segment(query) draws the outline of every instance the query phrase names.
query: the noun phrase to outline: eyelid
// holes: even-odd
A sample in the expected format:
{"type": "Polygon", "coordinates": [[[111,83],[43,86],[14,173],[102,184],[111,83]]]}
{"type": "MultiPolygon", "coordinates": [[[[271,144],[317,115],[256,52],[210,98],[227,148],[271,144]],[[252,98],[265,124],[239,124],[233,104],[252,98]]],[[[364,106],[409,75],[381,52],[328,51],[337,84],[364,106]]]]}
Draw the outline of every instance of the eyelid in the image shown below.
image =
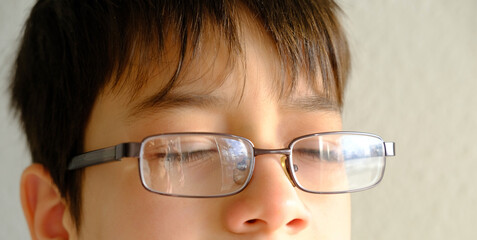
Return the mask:
{"type": "Polygon", "coordinates": [[[306,154],[313,157],[318,157],[323,160],[329,161],[338,159],[337,157],[339,154],[339,152],[335,150],[331,151],[326,151],[324,152],[319,149],[305,148],[300,148],[298,149],[293,149],[292,154],[296,152],[298,152],[295,154],[306,154]]]}
{"type": "Polygon", "coordinates": [[[187,163],[191,157],[190,156],[197,158],[198,154],[200,156],[205,155],[209,155],[212,153],[216,153],[219,151],[215,148],[211,148],[209,149],[201,149],[190,151],[180,151],[182,152],[174,151],[170,151],[150,152],[146,153],[145,156],[146,159],[151,156],[154,156],[160,159],[169,158],[175,158],[173,159],[180,157],[182,161],[183,160],[186,160],[187,163]]]}

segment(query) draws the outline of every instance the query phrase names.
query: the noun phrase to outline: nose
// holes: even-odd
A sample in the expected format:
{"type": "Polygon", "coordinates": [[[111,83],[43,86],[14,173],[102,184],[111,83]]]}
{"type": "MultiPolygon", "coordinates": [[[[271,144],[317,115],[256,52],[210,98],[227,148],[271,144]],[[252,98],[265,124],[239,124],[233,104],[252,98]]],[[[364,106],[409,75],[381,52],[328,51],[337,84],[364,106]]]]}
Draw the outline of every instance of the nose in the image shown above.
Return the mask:
{"type": "Polygon", "coordinates": [[[225,211],[225,220],[226,228],[231,232],[239,234],[256,233],[269,233],[277,231],[284,231],[289,234],[295,234],[303,230],[309,225],[310,219],[310,214],[285,173],[282,168],[279,155],[264,155],[262,156],[257,156],[253,176],[248,186],[240,193],[231,197],[231,199],[225,211]]]}

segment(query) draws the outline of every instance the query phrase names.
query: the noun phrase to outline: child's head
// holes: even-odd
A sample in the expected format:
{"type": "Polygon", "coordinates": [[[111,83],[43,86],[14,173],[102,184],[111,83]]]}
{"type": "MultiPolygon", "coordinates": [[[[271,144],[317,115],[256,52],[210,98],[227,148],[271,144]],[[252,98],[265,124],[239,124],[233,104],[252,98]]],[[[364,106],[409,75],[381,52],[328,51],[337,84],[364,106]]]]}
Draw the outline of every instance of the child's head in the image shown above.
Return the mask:
{"type": "MultiPolygon", "coordinates": [[[[229,196],[214,198],[178,197],[155,194],[145,189],[137,158],[127,157],[120,161],[67,170],[72,158],[83,153],[127,142],[140,142],[148,136],[169,133],[199,132],[231,134],[249,139],[257,149],[285,149],[294,138],[308,134],[341,130],[341,111],[344,86],[349,68],[349,55],[346,40],[336,15],[339,9],[333,1],[225,1],[95,1],[52,0],[37,2],[28,20],[16,65],[12,88],[13,106],[17,109],[26,133],[34,164],[25,171],[22,178],[22,201],[32,236],[79,236],[86,239],[150,239],[155,236],[160,239],[227,238],[234,234],[248,239],[255,237],[342,239],[349,238],[349,194],[316,194],[303,192],[294,181],[307,172],[305,166],[285,160],[286,151],[261,153],[257,150],[252,175],[243,191],[229,196]]],[[[180,184],[190,186],[186,179],[199,171],[202,165],[175,165],[166,169],[167,164],[141,166],[141,173],[152,168],[161,168],[147,181],[160,181],[164,190],[176,195],[180,184]]],[[[197,140],[176,140],[178,136],[174,135],[161,144],[182,154],[184,146],[197,140]]],[[[247,179],[237,179],[238,168],[231,171],[235,183],[244,183],[247,179]]],[[[318,136],[311,139],[323,144],[325,136],[318,136]]],[[[217,147],[213,151],[224,151],[213,137],[217,147]]],[[[221,169],[221,179],[227,178],[221,169]]],[[[337,144],[329,139],[328,145],[337,144]]]]}

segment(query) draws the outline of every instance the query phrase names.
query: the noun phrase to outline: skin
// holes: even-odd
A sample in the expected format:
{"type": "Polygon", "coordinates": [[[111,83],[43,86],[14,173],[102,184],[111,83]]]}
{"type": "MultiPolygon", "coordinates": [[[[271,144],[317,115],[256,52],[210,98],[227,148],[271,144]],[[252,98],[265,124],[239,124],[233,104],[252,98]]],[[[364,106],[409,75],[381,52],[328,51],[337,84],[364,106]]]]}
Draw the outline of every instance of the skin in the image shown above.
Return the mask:
{"type": "MultiPolygon", "coordinates": [[[[26,170],[22,179],[22,200],[33,239],[42,239],[46,235],[62,239],[350,239],[350,200],[348,194],[326,195],[308,194],[292,186],[280,164],[280,155],[269,154],[257,156],[253,177],[248,186],[240,193],[229,197],[206,199],[167,197],[149,192],[140,183],[137,159],[124,159],[119,162],[98,165],[86,168],[83,183],[83,220],[78,232],[72,222],[65,201],[61,199],[54,185],[48,185],[48,174],[35,165],[26,170]],[[45,230],[45,220],[42,225],[34,220],[38,218],[35,209],[45,198],[58,209],[45,217],[48,221],[57,223],[55,230],[45,230]],[[33,199],[35,182],[45,184],[53,197],[33,199]]],[[[85,152],[114,145],[124,142],[138,142],[150,135],[174,132],[215,132],[232,134],[250,139],[257,148],[284,148],[295,137],[311,133],[342,130],[340,113],[324,108],[309,109],[299,104],[311,97],[321,95],[305,86],[303,77],[298,78],[298,88],[288,97],[278,97],[276,82],[280,75],[278,57],[269,40],[257,26],[251,25],[243,29],[242,37],[245,54],[245,67],[234,67],[223,82],[210,85],[211,80],[223,77],[227,55],[223,47],[218,49],[216,54],[205,54],[189,64],[182,83],[173,90],[170,99],[180,95],[198,95],[202,97],[189,104],[176,104],[172,107],[164,105],[138,112],[137,106],[164,85],[173,70],[166,68],[157,69],[157,73],[131,102],[130,92],[107,86],[96,102],[86,131],[85,152]],[[204,67],[205,63],[213,63],[213,67],[204,67]]]]}

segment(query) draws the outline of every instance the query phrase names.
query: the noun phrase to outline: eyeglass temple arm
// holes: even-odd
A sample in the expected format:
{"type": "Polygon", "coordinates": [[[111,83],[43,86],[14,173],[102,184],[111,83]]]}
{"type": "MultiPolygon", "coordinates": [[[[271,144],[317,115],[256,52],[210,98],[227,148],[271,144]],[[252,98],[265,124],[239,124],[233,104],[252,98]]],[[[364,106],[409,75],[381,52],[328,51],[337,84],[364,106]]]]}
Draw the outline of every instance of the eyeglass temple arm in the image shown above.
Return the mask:
{"type": "Polygon", "coordinates": [[[112,161],[119,161],[125,157],[138,157],[139,155],[141,143],[123,143],[115,146],[100,149],[82,154],[74,157],[68,166],[68,170],[73,170],[104,163],[112,161]]]}
{"type": "Polygon", "coordinates": [[[385,156],[395,156],[395,143],[393,142],[384,142],[385,152],[385,156]]]}

